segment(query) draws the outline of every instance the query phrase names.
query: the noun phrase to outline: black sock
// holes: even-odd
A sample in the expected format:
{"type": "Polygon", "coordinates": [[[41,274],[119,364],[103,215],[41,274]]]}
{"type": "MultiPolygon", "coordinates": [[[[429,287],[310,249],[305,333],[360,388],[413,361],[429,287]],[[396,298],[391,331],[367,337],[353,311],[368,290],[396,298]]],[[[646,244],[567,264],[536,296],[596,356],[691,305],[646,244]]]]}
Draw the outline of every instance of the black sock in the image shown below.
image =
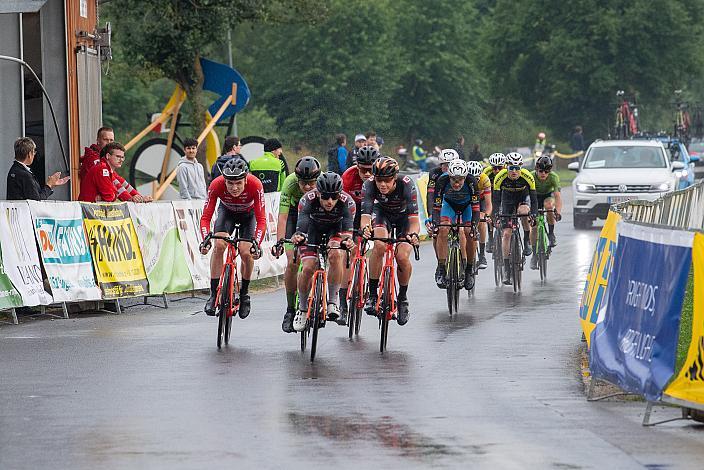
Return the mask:
{"type": "Polygon", "coordinates": [[[217,293],[217,291],[219,283],[219,278],[215,278],[210,280],[210,285],[211,295],[215,296],[217,293]]]}
{"type": "Polygon", "coordinates": [[[288,292],[286,293],[287,301],[287,308],[291,309],[295,309],[296,307],[296,293],[295,291],[293,292],[288,292]]]}
{"type": "Polygon", "coordinates": [[[400,285],[397,297],[397,300],[406,300],[407,296],[407,292],[408,286],[404,286],[400,285]]]}
{"type": "Polygon", "coordinates": [[[510,259],[506,259],[508,258],[504,259],[504,265],[507,270],[510,270],[510,259]]]}
{"type": "Polygon", "coordinates": [[[524,232],[524,245],[526,245],[527,246],[530,242],[530,233],[526,232],[525,234],[524,232]]]}
{"type": "Polygon", "coordinates": [[[341,301],[347,302],[346,297],[347,299],[347,294],[348,292],[347,287],[345,287],[339,289],[339,294],[341,301]]]}
{"type": "Polygon", "coordinates": [[[369,290],[370,296],[376,297],[377,295],[379,279],[369,279],[369,290]]]}
{"type": "Polygon", "coordinates": [[[485,252],[486,243],[481,243],[481,241],[479,245],[480,251],[480,256],[484,256],[485,252]]]}
{"type": "Polygon", "coordinates": [[[248,294],[248,291],[250,280],[246,279],[242,279],[240,291],[240,296],[243,296],[248,294]]]}
{"type": "Polygon", "coordinates": [[[554,224],[548,224],[548,233],[552,235],[554,234],[554,224]]]}

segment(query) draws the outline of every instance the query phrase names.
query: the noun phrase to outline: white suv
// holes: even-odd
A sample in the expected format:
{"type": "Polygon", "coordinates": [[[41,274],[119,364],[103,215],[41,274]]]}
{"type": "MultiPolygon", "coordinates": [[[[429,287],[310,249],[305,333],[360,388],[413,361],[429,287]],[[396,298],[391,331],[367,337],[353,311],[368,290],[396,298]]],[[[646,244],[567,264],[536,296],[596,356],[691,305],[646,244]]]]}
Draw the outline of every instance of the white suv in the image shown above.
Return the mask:
{"type": "Polygon", "coordinates": [[[579,172],[573,183],[573,211],[575,228],[589,228],[596,218],[606,219],[610,205],[633,199],[655,200],[663,194],[676,188],[677,181],[673,171],[684,169],[682,162],[670,162],[664,147],[658,140],[614,140],[612,141],[597,141],[590,146],[581,162],[570,163],[567,168],[579,172]]]}

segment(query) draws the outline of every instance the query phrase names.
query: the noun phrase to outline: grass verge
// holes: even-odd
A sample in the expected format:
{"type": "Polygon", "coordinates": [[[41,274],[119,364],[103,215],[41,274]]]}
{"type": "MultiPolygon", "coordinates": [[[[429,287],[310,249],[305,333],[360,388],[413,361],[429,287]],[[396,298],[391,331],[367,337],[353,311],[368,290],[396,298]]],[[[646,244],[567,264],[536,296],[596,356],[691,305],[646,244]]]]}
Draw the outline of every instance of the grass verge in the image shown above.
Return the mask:
{"type": "Polygon", "coordinates": [[[692,330],[693,304],[694,281],[693,280],[693,267],[690,271],[689,278],[682,309],[679,335],[678,340],[676,368],[675,377],[683,365],[686,358],[691,340],[692,330]]]}

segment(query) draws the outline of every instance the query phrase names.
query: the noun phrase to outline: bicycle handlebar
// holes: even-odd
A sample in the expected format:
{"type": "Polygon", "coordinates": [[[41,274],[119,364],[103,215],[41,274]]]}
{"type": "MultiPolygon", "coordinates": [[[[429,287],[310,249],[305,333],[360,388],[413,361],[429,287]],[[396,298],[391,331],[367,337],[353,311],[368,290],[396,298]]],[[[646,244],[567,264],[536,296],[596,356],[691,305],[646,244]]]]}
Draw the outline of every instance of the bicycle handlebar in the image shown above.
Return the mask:
{"type": "Polygon", "coordinates": [[[407,243],[413,247],[414,253],[416,261],[420,261],[419,250],[419,246],[413,245],[410,241],[405,238],[400,238],[378,237],[371,237],[366,240],[371,241],[380,241],[389,244],[407,243]]]}
{"type": "Polygon", "coordinates": [[[261,250],[259,244],[256,239],[241,238],[237,237],[229,236],[221,236],[209,232],[200,244],[199,248],[203,248],[210,245],[210,240],[222,240],[231,245],[235,245],[241,242],[248,242],[252,244],[252,247],[250,247],[250,253],[254,255],[254,254],[261,253],[261,250]]]}
{"type": "Polygon", "coordinates": [[[336,247],[332,247],[327,245],[317,244],[302,243],[296,244],[290,239],[286,239],[282,238],[275,245],[280,245],[284,243],[290,243],[294,244],[294,262],[296,262],[298,258],[298,251],[304,246],[318,250],[324,248],[328,251],[333,249],[344,250],[346,253],[346,266],[349,270],[350,264],[350,250],[352,249],[342,246],[336,247]]]}

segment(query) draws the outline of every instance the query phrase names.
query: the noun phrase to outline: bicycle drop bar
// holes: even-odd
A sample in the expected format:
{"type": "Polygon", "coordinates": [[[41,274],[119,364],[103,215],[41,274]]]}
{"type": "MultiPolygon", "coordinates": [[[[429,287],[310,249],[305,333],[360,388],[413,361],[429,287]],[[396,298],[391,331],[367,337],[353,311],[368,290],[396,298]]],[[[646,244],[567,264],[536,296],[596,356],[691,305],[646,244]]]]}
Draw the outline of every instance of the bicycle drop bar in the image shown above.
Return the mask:
{"type": "Polygon", "coordinates": [[[230,236],[221,236],[210,233],[205,237],[200,245],[201,248],[205,246],[209,245],[210,240],[222,240],[229,244],[234,245],[238,244],[240,242],[247,242],[252,244],[250,251],[253,255],[260,251],[259,243],[254,239],[238,238],[230,236]]]}
{"type": "Polygon", "coordinates": [[[314,249],[317,251],[325,248],[329,251],[334,249],[343,250],[346,252],[346,266],[349,270],[350,264],[350,249],[343,246],[335,247],[331,247],[326,245],[316,244],[312,244],[304,243],[296,244],[290,239],[280,239],[278,243],[290,243],[294,244],[295,248],[294,253],[294,263],[298,258],[298,250],[302,247],[306,246],[314,249]]]}
{"type": "Polygon", "coordinates": [[[405,238],[391,238],[371,237],[366,239],[369,241],[380,241],[389,244],[407,243],[413,247],[416,261],[420,261],[419,251],[419,247],[413,244],[405,238]]]}

